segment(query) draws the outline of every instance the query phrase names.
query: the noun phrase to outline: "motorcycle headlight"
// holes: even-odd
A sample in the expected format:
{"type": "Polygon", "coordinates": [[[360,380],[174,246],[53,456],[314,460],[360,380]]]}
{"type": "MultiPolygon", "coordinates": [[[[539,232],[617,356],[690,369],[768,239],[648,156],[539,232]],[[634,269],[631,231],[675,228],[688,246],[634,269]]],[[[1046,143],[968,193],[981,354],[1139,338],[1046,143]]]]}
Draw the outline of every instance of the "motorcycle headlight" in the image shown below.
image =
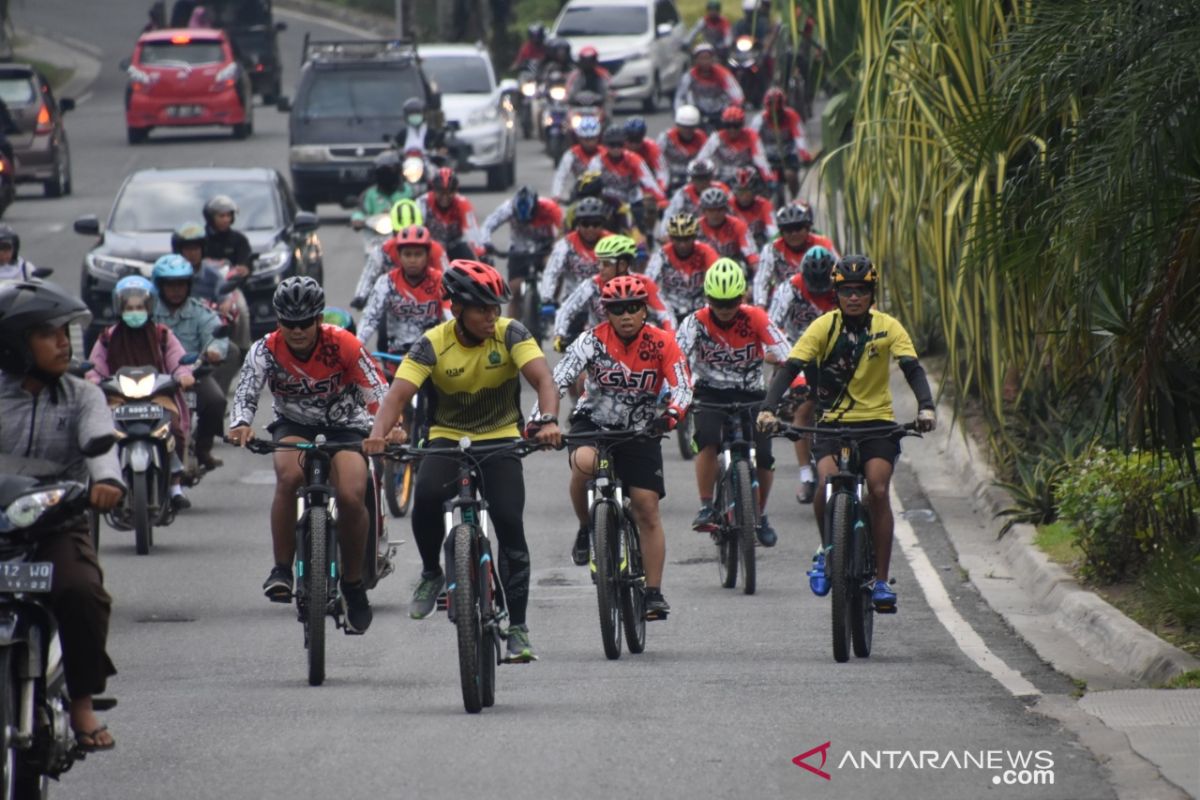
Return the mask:
{"type": "Polygon", "coordinates": [[[738,51],[743,53],[751,51],[754,45],[753,39],[750,37],[744,36],[738,38],[735,46],[738,51]]]}
{"type": "Polygon", "coordinates": [[[153,372],[136,379],[126,375],[118,375],[118,387],[123,396],[130,399],[142,399],[150,396],[156,383],[156,376],[153,372]]]}
{"type": "Polygon", "coordinates": [[[85,259],[89,271],[120,277],[129,274],[141,274],[148,277],[152,271],[153,265],[147,262],[133,259],[102,255],[88,254],[85,259]]]}
{"type": "Polygon", "coordinates": [[[418,183],[424,178],[425,166],[423,159],[419,157],[409,157],[404,159],[401,170],[405,181],[409,183],[418,183]]]}
{"type": "Polygon", "coordinates": [[[532,81],[522,82],[520,89],[522,95],[526,97],[533,97],[536,90],[536,84],[532,81]]]}
{"type": "Polygon", "coordinates": [[[40,517],[60,502],[66,494],[66,489],[56,488],[37,492],[20,497],[8,506],[0,518],[0,531],[32,527],[40,517]]]}
{"type": "Polygon", "coordinates": [[[259,254],[255,262],[255,273],[267,273],[282,270],[287,265],[291,250],[280,248],[275,249],[259,254]]]}
{"type": "Polygon", "coordinates": [[[565,102],[567,95],[566,86],[557,85],[550,88],[549,95],[552,100],[559,102],[565,102]]]}

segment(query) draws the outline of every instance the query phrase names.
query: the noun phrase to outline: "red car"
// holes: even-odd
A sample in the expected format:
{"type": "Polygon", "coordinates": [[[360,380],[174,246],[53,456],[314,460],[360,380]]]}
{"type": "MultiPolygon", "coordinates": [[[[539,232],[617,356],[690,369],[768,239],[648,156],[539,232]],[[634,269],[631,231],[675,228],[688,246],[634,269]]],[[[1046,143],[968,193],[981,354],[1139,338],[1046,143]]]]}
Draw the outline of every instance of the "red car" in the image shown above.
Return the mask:
{"type": "Polygon", "coordinates": [[[252,93],[250,79],[236,58],[230,40],[222,30],[190,28],[154,31],[140,35],[132,60],[127,69],[126,118],[128,140],[131,145],[144,141],[152,128],[214,125],[231,126],[234,138],[243,139],[252,133],[252,93]]]}

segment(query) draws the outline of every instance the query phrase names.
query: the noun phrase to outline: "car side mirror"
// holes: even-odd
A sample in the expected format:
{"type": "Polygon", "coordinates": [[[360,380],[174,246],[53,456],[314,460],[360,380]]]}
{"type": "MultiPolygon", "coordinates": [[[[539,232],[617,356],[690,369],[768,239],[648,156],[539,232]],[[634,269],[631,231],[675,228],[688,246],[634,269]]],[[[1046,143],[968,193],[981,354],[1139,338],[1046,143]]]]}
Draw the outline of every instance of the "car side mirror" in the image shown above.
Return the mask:
{"type": "Polygon", "coordinates": [[[94,215],[86,215],[76,219],[72,227],[76,233],[81,235],[96,236],[100,236],[100,224],[98,218],[94,215]]]}
{"type": "Polygon", "coordinates": [[[118,62],[118,66],[121,71],[127,71],[131,65],[131,59],[127,58],[123,58],[118,62]]]}
{"type": "Polygon", "coordinates": [[[94,437],[84,442],[80,449],[81,454],[86,457],[90,458],[102,455],[110,450],[115,443],[116,439],[115,434],[105,434],[100,436],[94,437]]]}
{"type": "Polygon", "coordinates": [[[660,23],[656,28],[656,38],[664,38],[672,34],[673,26],[671,23],[660,23]]]}
{"type": "Polygon", "coordinates": [[[284,21],[277,21],[274,25],[274,30],[277,32],[282,32],[288,29],[287,23],[284,21]]]}
{"type": "Polygon", "coordinates": [[[300,211],[296,215],[293,221],[293,229],[299,233],[312,233],[319,227],[319,218],[315,213],[304,211],[300,211]]]}
{"type": "Polygon", "coordinates": [[[76,102],[73,98],[67,97],[59,98],[59,109],[61,113],[63,113],[74,110],[76,107],[76,102]]]}
{"type": "Polygon", "coordinates": [[[290,99],[289,97],[280,95],[276,101],[276,107],[279,112],[290,112],[292,107],[290,99]]]}

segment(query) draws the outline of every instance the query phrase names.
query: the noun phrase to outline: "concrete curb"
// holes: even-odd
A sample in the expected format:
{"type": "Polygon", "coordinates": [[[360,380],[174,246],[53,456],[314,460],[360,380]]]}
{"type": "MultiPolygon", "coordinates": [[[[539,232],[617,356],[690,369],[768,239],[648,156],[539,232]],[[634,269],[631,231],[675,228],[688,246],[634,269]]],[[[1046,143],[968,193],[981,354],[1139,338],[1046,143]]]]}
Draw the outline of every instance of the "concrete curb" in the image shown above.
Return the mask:
{"type": "Polygon", "coordinates": [[[275,6],[283,9],[307,14],[325,19],[331,19],[345,24],[354,26],[381,37],[393,37],[395,32],[394,21],[389,17],[316,0],[276,0],[275,6]]]}

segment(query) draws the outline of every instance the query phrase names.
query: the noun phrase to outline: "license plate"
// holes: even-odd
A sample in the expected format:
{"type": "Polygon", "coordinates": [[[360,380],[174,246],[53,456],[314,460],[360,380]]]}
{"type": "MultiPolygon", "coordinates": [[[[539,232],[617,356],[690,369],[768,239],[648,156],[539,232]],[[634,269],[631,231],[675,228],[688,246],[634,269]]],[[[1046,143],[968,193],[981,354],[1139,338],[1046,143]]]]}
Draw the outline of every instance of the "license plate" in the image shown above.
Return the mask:
{"type": "Polygon", "coordinates": [[[345,167],[340,170],[341,179],[345,181],[362,181],[369,180],[371,176],[371,167],[363,166],[361,167],[345,167]]]}
{"type": "Polygon", "coordinates": [[[50,591],[53,571],[53,564],[49,562],[8,562],[0,564],[0,592],[8,592],[45,593],[50,591]]]}
{"type": "Polygon", "coordinates": [[[201,115],[204,111],[204,107],[199,105],[179,105],[175,106],[167,106],[167,117],[182,118],[193,117],[201,115]]]}
{"type": "Polygon", "coordinates": [[[115,420],[127,420],[154,419],[160,417],[163,411],[162,407],[155,404],[127,404],[115,408],[113,414],[115,420]]]}

